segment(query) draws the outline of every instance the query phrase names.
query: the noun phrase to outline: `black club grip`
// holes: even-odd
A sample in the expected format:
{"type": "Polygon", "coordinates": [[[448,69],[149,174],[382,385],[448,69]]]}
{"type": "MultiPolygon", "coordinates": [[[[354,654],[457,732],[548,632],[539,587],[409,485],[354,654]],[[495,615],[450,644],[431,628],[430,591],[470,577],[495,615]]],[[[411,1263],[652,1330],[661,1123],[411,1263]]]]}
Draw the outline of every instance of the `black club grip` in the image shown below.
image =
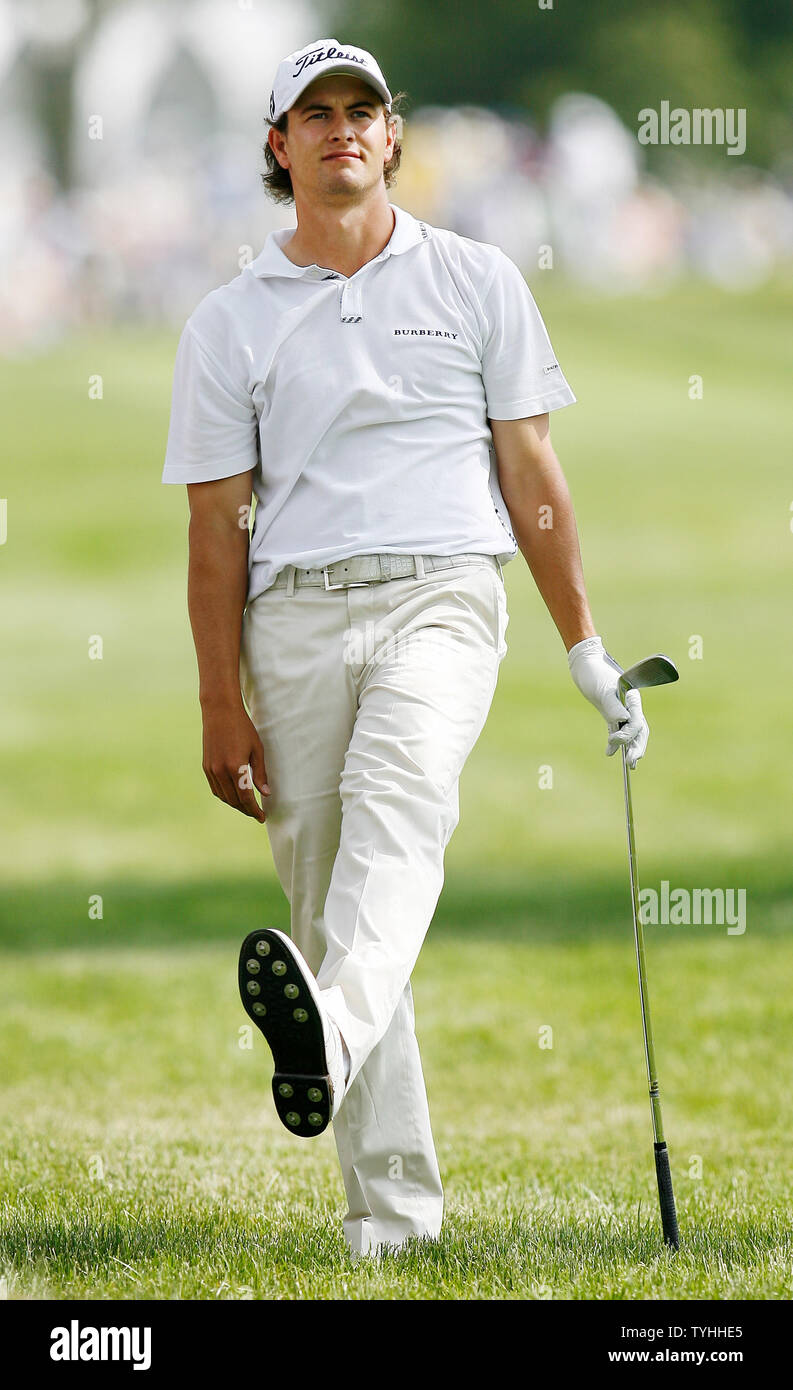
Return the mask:
{"type": "Polygon", "coordinates": [[[667,1146],[665,1142],[654,1144],[656,1169],[663,1231],[665,1243],[677,1251],[679,1247],[679,1235],[667,1146]]]}

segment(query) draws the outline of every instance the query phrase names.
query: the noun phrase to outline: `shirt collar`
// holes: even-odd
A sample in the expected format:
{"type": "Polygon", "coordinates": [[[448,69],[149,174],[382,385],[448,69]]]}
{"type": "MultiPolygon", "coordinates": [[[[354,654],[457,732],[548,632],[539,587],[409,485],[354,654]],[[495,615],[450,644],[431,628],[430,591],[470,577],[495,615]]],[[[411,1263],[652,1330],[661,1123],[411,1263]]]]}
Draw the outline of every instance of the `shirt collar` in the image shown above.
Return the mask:
{"type": "MultiPolygon", "coordinates": [[[[298,266],[287,257],[282,248],[294,233],[294,227],[272,231],[269,235],[261,252],[250,264],[249,269],[258,277],[282,277],[324,279],[332,273],[326,268],[316,265],[298,266]]],[[[401,254],[414,246],[430,239],[431,231],[427,224],[419,221],[406,211],[393,204],[395,223],[391,237],[383,250],[373,261],[384,259],[390,255],[401,254]]]]}

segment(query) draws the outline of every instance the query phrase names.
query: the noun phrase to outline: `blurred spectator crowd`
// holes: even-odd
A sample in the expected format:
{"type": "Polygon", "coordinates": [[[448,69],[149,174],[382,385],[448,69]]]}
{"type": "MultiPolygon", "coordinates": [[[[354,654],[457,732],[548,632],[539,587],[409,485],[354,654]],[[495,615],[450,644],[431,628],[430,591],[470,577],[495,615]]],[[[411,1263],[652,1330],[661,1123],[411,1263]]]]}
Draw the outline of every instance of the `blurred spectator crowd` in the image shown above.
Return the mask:
{"type": "MultiPolygon", "coordinates": [[[[270,229],[294,224],[294,211],[268,202],[259,181],[270,80],[278,57],[303,43],[316,25],[302,3],[220,7],[212,0],[182,9],[133,0],[105,12],[86,40],[86,0],[59,0],[25,9],[0,0],[0,120],[6,153],[0,172],[0,242],[5,270],[0,286],[0,352],[34,352],[74,329],[128,322],[180,324],[207,290],[233,277],[259,250],[270,229]],[[56,55],[73,50],[75,64],[70,119],[70,187],[64,188],[53,173],[46,139],[26,86],[25,65],[41,48],[56,55]]],[[[793,179],[764,172],[734,159],[698,164],[699,150],[668,150],[662,176],[646,174],[644,149],[606,104],[588,95],[570,93],[556,103],[541,135],[524,112],[467,107],[418,109],[405,116],[403,165],[390,197],[419,217],[477,239],[497,243],[519,264],[532,285],[552,270],[608,292],[660,288],[689,273],[736,290],[751,288],[793,261],[793,179]]]]}

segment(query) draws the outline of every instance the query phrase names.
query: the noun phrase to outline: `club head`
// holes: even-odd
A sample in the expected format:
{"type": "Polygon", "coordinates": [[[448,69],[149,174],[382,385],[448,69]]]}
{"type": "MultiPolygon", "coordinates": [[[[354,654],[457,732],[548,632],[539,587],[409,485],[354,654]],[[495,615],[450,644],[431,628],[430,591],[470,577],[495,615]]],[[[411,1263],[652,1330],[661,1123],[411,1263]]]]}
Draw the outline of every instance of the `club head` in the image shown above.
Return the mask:
{"type": "Polygon", "coordinates": [[[679,673],[673,662],[665,655],[658,653],[636,664],[621,674],[619,681],[620,692],[629,689],[640,689],[676,682],[679,678],[679,673]]]}

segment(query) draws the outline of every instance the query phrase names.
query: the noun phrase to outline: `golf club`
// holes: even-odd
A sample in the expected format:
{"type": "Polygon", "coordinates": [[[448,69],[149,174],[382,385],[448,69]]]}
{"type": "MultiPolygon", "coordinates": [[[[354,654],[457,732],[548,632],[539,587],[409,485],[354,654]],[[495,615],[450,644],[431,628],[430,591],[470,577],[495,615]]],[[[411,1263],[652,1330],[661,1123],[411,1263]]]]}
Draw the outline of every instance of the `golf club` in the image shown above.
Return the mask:
{"type": "MultiPolygon", "coordinates": [[[[679,1249],[679,1235],[667,1146],[664,1137],[647,985],[643,930],[640,911],[638,875],[629,770],[625,745],[622,746],[622,760],[634,931],[646,1062],[654,1137],[654,1152],[664,1240],[673,1249],[679,1249]]],[[[680,677],[673,662],[662,654],[656,654],[622,672],[619,682],[620,699],[630,689],[640,689],[676,682],[680,677]]]]}

